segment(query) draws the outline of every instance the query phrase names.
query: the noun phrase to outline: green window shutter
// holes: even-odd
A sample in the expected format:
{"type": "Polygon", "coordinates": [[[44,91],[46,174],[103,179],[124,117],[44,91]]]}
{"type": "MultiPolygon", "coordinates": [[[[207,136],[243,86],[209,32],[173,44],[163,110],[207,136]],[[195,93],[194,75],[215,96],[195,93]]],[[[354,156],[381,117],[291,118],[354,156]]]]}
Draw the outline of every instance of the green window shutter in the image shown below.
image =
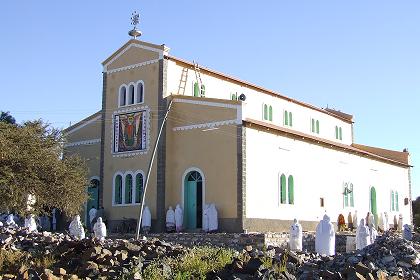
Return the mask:
{"type": "Polygon", "coordinates": [[[268,107],[265,103],[264,105],[264,109],[262,110],[264,110],[263,115],[264,113],[264,120],[268,120],[268,107]]]}
{"type": "Polygon", "coordinates": [[[371,187],[371,198],[370,196],[371,200],[371,213],[374,215],[378,214],[377,213],[377,208],[376,195],[376,191],[374,187],[371,187]]]}
{"type": "Polygon", "coordinates": [[[335,138],[338,139],[338,126],[335,126],[335,138]]]}
{"type": "Polygon", "coordinates": [[[269,121],[272,121],[272,116],[273,112],[271,104],[269,107],[269,121]]]}
{"type": "Polygon", "coordinates": [[[288,113],[286,110],[284,113],[284,124],[287,125],[288,125],[289,121],[288,123],[288,113]]]}
{"type": "Polygon", "coordinates": [[[114,192],[114,204],[121,204],[122,202],[122,177],[121,175],[117,175],[115,179],[114,192]]]}
{"type": "Polygon", "coordinates": [[[143,175],[140,173],[136,175],[136,186],[135,199],[135,203],[141,203],[142,196],[143,192],[143,175]]]}
{"type": "Polygon", "coordinates": [[[342,129],[340,126],[339,131],[339,140],[342,140],[342,129]]]}
{"type": "Polygon", "coordinates": [[[316,133],[319,134],[319,120],[316,120],[316,133]]]}
{"type": "Polygon", "coordinates": [[[292,126],[293,125],[292,118],[292,112],[289,112],[289,126],[292,126]]]}
{"type": "Polygon", "coordinates": [[[344,207],[348,207],[348,184],[346,183],[344,184],[343,199],[344,203],[344,207]]]}
{"type": "Polygon", "coordinates": [[[205,97],[205,86],[203,83],[201,86],[201,97],[205,97]]]}
{"type": "Polygon", "coordinates": [[[394,193],[395,192],[391,191],[391,211],[394,211],[395,210],[394,197],[394,193]]]}
{"type": "Polygon", "coordinates": [[[399,211],[399,203],[398,196],[398,192],[395,192],[395,205],[396,211],[399,211]]]}
{"type": "Polygon", "coordinates": [[[193,96],[198,97],[199,97],[199,86],[197,82],[195,82],[194,85],[194,89],[193,96]]]}
{"type": "Polygon", "coordinates": [[[350,206],[353,207],[354,207],[354,195],[353,188],[353,184],[350,184],[350,192],[351,190],[350,195],[350,206]]]}
{"type": "Polygon", "coordinates": [[[289,204],[294,204],[294,180],[292,175],[291,174],[288,178],[288,192],[289,204]]]}
{"type": "Polygon", "coordinates": [[[315,121],[312,117],[311,122],[311,132],[315,132],[315,121]]]}
{"type": "Polygon", "coordinates": [[[280,198],[281,204],[285,204],[286,202],[286,177],[283,173],[281,176],[280,183],[280,189],[281,193],[280,198]]]}
{"type": "Polygon", "coordinates": [[[125,204],[131,204],[132,202],[132,192],[133,180],[132,175],[128,174],[125,179],[125,204]]]}

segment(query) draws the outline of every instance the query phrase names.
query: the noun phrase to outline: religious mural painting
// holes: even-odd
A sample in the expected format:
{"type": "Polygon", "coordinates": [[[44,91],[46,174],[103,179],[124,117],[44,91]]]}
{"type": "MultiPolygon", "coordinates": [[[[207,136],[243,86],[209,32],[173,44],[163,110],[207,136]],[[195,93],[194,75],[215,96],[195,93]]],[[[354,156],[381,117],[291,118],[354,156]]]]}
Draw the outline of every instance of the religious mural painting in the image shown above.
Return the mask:
{"type": "Polygon", "coordinates": [[[146,149],[147,135],[147,114],[146,110],[142,110],[134,112],[124,113],[114,115],[114,153],[141,151],[146,149]]]}

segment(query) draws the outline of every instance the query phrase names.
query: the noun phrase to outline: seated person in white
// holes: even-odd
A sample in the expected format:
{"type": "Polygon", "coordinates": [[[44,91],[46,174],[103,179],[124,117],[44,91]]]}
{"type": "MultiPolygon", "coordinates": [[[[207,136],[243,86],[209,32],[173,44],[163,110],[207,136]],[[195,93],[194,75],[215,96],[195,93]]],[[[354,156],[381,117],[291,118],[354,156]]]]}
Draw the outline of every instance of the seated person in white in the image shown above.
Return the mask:
{"type": "Polygon", "coordinates": [[[71,223],[70,222],[69,229],[70,235],[77,239],[84,239],[85,237],[85,232],[82,224],[80,220],[80,216],[78,215],[76,215],[71,223]]]}
{"type": "Polygon", "coordinates": [[[28,229],[29,232],[37,232],[37,225],[35,220],[32,214],[30,214],[26,219],[25,217],[24,223],[24,227],[28,229]]]}
{"type": "Polygon", "coordinates": [[[182,231],[183,223],[183,211],[179,204],[177,204],[175,211],[175,218],[176,230],[177,232],[181,232],[182,231]]]}
{"type": "Polygon", "coordinates": [[[106,226],[102,221],[102,219],[103,218],[99,217],[96,222],[93,228],[94,233],[94,237],[98,238],[100,240],[104,240],[107,235],[107,231],[106,226]]]}
{"type": "Polygon", "coordinates": [[[169,232],[174,232],[175,230],[175,213],[171,206],[170,205],[166,215],[166,231],[169,232]]]}
{"type": "Polygon", "coordinates": [[[291,226],[290,231],[289,246],[291,251],[302,251],[302,227],[298,222],[296,218],[295,217],[294,222],[291,226]]]}
{"type": "Polygon", "coordinates": [[[356,249],[359,250],[360,250],[367,246],[371,244],[370,241],[370,232],[368,226],[365,225],[365,222],[363,218],[362,220],[361,218],[360,223],[357,229],[356,236],[356,249]]]}

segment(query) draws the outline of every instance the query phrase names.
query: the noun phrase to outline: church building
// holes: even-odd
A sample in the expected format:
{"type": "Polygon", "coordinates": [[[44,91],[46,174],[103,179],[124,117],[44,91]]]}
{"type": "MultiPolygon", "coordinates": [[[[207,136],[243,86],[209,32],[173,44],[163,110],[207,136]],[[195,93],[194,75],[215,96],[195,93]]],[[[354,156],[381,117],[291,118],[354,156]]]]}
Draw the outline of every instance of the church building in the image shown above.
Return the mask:
{"type": "Polygon", "coordinates": [[[411,203],[410,156],[407,150],[394,151],[358,144],[353,138],[354,124],[353,116],[330,108],[319,108],[251,83],[173,56],[167,46],[140,41],[134,36],[103,62],[102,109],[64,130],[67,139],[64,155],[79,154],[88,164],[91,184],[87,189],[91,197],[85,209],[103,207],[111,230],[126,219],[138,219],[140,204],[149,167],[156,142],[157,148],[144,201],[152,213],[152,230],[164,232],[166,211],[171,206],[180,205],[184,212],[184,228],[188,231],[199,231],[202,226],[204,205],[214,203],[218,212],[220,230],[228,232],[281,231],[287,230],[295,217],[300,221],[304,230],[313,230],[325,212],[335,221],[339,214],[358,213],[359,219],[369,211],[377,217],[387,211],[391,225],[394,217],[402,214],[404,222],[411,224],[411,203]],[[157,143],[161,127],[162,132],[157,143]]]}

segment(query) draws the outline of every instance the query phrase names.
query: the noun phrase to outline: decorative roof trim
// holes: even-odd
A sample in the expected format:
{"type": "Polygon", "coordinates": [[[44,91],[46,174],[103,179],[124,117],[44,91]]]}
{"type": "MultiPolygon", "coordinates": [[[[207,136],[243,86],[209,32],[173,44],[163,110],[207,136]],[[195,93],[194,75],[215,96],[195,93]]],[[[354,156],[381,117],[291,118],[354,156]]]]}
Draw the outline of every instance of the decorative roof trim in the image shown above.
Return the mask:
{"type": "Polygon", "coordinates": [[[105,72],[109,74],[113,74],[112,73],[124,71],[136,68],[145,66],[151,64],[156,63],[160,60],[158,59],[153,59],[155,60],[150,60],[145,62],[134,64],[122,67],[114,69],[108,71],[104,69],[104,73],[105,72]]]}
{"type": "Polygon", "coordinates": [[[190,125],[184,126],[175,127],[174,126],[173,131],[188,130],[200,128],[213,128],[218,126],[227,125],[237,124],[241,124],[241,121],[238,121],[238,119],[233,119],[231,120],[227,120],[212,122],[197,124],[190,125]]]}
{"type": "Polygon", "coordinates": [[[223,103],[213,102],[198,100],[184,99],[176,98],[172,101],[179,103],[184,103],[200,105],[218,107],[235,109],[239,109],[237,108],[242,106],[238,105],[223,103]]]}
{"type": "Polygon", "coordinates": [[[102,112],[100,111],[96,113],[79,122],[72,126],[64,130],[64,133],[67,135],[72,133],[92,123],[101,119],[101,114],[98,113],[102,112]],[[98,116],[94,117],[95,114],[99,114],[98,116]],[[92,119],[88,119],[92,117],[92,119]],[[71,130],[68,130],[69,129],[71,130]]]}
{"type": "Polygon", "coordinates": [[[163,59],[163,50],[158,49],[151,47],[146,46],[136,43],[130,43],[129,45],[124,48],[117,54],[114,57],[104,64],[103,69],[103,71],[109,73],[107,69],[110,64],[111,64],[122,55],[131,48],[134,47],[135,47],[151,51],[159,53],[159,59],[163,59]]]}
{"type": "Polygon", "coordinates": [[[65,148],[70,147],[85,145],[91,145],[102,142],[100,138],[96,139],[91,139],[80,141],[75,142],[71,142],[64,144],[64,146],[65,148]]]}

